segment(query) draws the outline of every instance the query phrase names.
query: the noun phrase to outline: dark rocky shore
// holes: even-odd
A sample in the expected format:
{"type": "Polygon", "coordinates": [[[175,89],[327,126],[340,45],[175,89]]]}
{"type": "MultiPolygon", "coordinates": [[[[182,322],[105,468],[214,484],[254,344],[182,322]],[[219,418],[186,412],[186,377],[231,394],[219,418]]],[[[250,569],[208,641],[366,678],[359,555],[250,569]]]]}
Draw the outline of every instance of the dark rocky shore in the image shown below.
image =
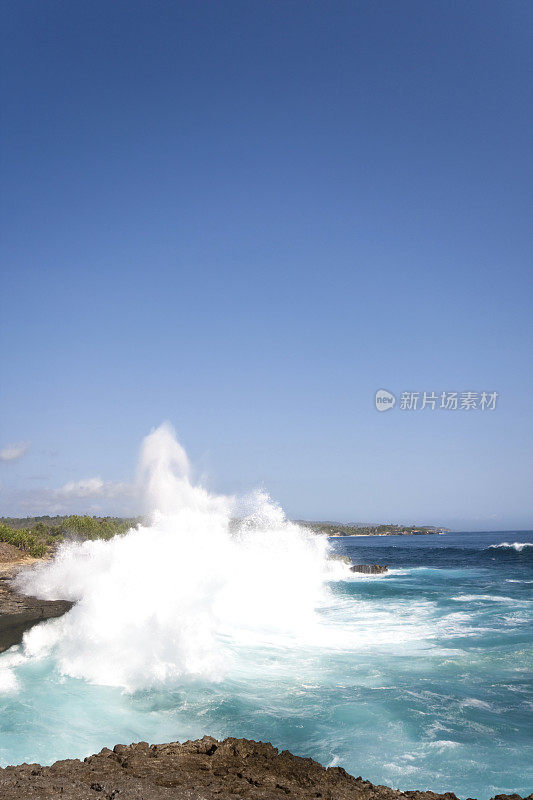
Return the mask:
{"type": "Polygon", "coordinates": [[[20,569],[35,563],[35,559],[27,557],[16,548],[6,543],[0,543],[0,653],[12,646],[21,642],[24,632],[34,625],[47,619],[60,616],[72,607],[72,603],[60,600],[54,601],[46,601],[20,594],[12,586],[12,580],[20,569]]]}
{"type": "MultiPolygon", "coordinates": [[[[199,740],[150,746],[146,743],[115,746],[113,751],[106,749],[83,760],[63,760],[47,768],[33,763],[0,769],[0,797],[4,800],[49,800],[54,797],[63,800],[199,800],[277,800],[281,798],[339,800],[457,800],[453,793],[439,794],[428,791],[399,791],[383,786],[376,786],[360,778],[353,777],[339,767],[325,768],[311,759],[297,757],[286,751],[280,752],[270,744],[260,743],[244,739],[229,738],[221,742],[209,737],[199,740]]],[[[519,795],[497,795],[496,800],[521,800],[519,795]]]]}

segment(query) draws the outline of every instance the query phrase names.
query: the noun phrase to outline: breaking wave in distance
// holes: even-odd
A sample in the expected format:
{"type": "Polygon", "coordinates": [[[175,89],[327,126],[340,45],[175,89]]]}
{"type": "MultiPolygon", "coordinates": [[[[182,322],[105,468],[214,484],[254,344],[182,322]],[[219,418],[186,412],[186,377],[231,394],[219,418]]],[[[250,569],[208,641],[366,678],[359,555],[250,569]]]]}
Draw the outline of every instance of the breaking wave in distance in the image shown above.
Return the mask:
{"type": "Polygon", "coordinates": [[[533,543],[525,542],[526,543],[517,542],[511,543],[507,542],[503,542],[503,543],[492,545],[488,549],[501,549],[499,548],[513,549],[518,552],[523,552],[524,548],[533,547],[533,543]]]}

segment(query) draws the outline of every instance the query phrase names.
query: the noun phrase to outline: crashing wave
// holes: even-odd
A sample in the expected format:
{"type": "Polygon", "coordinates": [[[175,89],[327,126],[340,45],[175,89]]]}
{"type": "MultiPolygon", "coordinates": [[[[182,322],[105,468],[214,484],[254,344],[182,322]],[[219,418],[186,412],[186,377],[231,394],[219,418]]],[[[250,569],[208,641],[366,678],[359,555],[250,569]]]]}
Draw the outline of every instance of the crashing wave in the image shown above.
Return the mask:
{"type": "Polygon", "coordinates": [[[188,458],[169,425],[163,425],[144,439],[139,472],[148,510],[147,521],[108,541],[102,540],[64,543],[54,559],[17,576],[19,590],[45,599],[64,598],[76,603],[69,613],[50,624],[35,627],[24,636],[24,656],[40,658],[53,653],[63,674],[101,684],[121,686],[131,690],[154,687],[187,675],[218,681],[230,667],[235,642],[253,643],[288,637],[296,641],[316,620],[316,609],[326,601],[328,576],[345,567],[328,561],[329,546],[327,539],[287,520],[281,508],[260,492],[248,498],[246,513],[235,523],[236,499],[214,495],[191,481],[188,458]]]}

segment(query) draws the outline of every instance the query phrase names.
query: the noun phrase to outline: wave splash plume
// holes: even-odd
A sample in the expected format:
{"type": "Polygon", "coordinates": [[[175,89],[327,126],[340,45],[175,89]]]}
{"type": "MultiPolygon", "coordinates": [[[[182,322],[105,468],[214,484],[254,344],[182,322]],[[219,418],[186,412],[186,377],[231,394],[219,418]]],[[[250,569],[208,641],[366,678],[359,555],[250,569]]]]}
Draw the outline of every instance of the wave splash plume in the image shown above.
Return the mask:
{"type": "Polygon", "coordinates": [[[296,640],[315,624],[316,610],[327,598],[328,548],[327,540],[287,520],[281,508],[261,492],[247,498],[245,513],[238,522],[232,521],[244,506],[233,498],[214,495],[191,481],[189,462],[170,425],[164,424],[143,440],[139,470],[147,508],[147,522],[112,540],[64,544],[51,562],[18,576],[18,589],[44,599],[69,599],[76,604],[64,617],[28,631],[24,640],[24,656],[36,658],[52,655],[64,675],[132,690],[156,687],[189,676],[218,681],[231,667],[234,644],[282,641],[287,635],[296,640]]]}

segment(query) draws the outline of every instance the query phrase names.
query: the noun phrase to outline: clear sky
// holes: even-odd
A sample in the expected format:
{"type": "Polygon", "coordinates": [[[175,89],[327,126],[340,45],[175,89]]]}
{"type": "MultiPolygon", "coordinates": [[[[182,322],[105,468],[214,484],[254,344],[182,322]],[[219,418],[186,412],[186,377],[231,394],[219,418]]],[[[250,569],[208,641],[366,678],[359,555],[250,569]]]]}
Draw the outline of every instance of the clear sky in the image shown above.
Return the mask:
{"type": "Polygon", "coordinates": [[[165,419],[173,423],[199,474],[216,491],[241,492],[262,486],[296,518],[434,523],[462,529],[533,528],[532,238],[533,5],[530,1],[290,0],[101,1],[3,0],[1,29],[3,110],[0,452],[0,514],[136,510],[129,487],[142,437],[165,419]],[[497,391],[495,410],[401,409],[401,392],[497,391]],[[394,409],[378,414],[373,395],[382,387],[399,397],[394,409]]]}

